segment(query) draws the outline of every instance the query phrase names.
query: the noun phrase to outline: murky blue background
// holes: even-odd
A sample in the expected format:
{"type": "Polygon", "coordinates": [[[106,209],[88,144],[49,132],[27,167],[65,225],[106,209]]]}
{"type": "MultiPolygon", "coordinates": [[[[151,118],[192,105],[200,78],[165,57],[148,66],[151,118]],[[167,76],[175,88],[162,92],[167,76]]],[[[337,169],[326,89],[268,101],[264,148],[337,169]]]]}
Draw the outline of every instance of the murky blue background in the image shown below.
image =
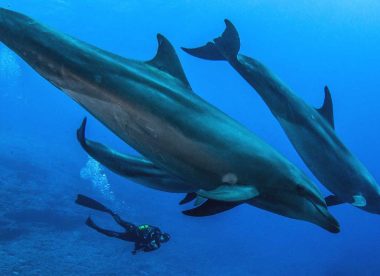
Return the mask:
{"type": "MultiPolygon", "coordinates": [[[[191,218],[183,216],[177,203],[183,195],[163,193],[142,187],[91,163],[76,141],[75,132],[84,116],[89,116],[84,110],[38,75],[0,43],[0,275],[359,275],[380,275],[380,217],[343,205],[330,209],[341,223],[341,234],[333,235],[311,224],[288,219],[248,206],[242,206],[224,214],[206,218],[191,218]],[[100,200],[131,221],[157,225],[172,234],[172,240],[158,251],[148,254],[131,255],[132,244],[102,236],[82,224],[89,213],[100,224],[118,229],[107,216],[81,208],[73,203],[77,193],[84,193],[100,200]]],[[[0,0],[0,6],[19,11],[59,30],[123,56],[141,60],[151,59],[157,49],[156,32],[164,34],[175,46],[194,91],[251,129],[312,176],[293,149],[282,130],[256,92],[225,62],[210,62],[190,57],[178,48],[197,46],[220,34],[224,28],[223,18],[229,18],[240,32],[242,53],[257,58],[265,64],[310,104],[319,107],[323,100],[323,86],[328,83],[334,99],[336,130],[341,138],[379,180],[380,130],[380,77],[379,73],[380,55],[380,2],[367,0],[333,1],[258,1],[248,0],[226,1],[179,1],[53,0],[0,0]]],[[[89,117],[88,136],[124,152],[134,152],[94,119],[89,117]]]]}

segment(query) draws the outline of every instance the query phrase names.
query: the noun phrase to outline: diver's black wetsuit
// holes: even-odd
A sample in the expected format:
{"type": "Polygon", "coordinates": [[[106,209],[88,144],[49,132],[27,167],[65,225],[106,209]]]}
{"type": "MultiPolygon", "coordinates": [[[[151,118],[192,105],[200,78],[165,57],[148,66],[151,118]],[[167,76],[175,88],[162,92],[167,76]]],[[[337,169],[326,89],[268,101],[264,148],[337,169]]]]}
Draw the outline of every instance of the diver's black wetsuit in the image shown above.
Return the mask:
{"type": "Polygon", "coordinates": [[[135,254],[140,250],[145,252],[149,252],[160,248],[162,242],[166,242],[170,239],[170,235],[166,233],[161,232],[161,230],[157,227],[149,225],[143,225],[137,226],[129,222],[122,220],[119,215],[116,214],[112,211],[100,203],[90,198],[83,195],[77,195],[76,203],[83,206],[100,211],[110,214],[117,223],[125,229],[125,232],[117,232],[110,230],[104,229],[98,226],[94,223],[89,216],[86,222],[86,225],[107,236],[116,238],[135,243],[135,247],[132,253],[135,254]]]}
{"type": "Polygon", "coordinates": [[[161,236],[162,234],[159,228],[149,225],[145,225],[137,226],[131,223],[125,221],[121,219],[119,215],[112,213],[111,215],[117,223],[125,229],[125,232],[117,232],[101,228],[94,223],[90,217],[87,219],[86,224],[90,227],[103,234],[109,237],[112,237],[135,243],[135,246],[133,252],[131,253],[136,254],[138,250],[142,250],[145,252],[153,251],[159,248],[161,244],[161,236]]]}

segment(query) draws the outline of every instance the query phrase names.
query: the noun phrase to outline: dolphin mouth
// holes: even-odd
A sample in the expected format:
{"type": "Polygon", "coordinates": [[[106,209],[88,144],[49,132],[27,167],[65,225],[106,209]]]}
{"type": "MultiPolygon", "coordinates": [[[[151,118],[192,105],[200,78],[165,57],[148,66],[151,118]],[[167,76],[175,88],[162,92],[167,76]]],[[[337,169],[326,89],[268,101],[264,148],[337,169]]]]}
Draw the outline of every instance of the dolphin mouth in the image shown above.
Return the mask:
{"type": "Polygon", "coordinates": [[[338,221],[329,213],[326,207],[317,205],[313,202],[312,203],[318,212],[322,215],[323,219],[322,223],[320,223],[320,226],[331,233],[333,233],[335,234],[340,232],[340,225],[338,221]]]}

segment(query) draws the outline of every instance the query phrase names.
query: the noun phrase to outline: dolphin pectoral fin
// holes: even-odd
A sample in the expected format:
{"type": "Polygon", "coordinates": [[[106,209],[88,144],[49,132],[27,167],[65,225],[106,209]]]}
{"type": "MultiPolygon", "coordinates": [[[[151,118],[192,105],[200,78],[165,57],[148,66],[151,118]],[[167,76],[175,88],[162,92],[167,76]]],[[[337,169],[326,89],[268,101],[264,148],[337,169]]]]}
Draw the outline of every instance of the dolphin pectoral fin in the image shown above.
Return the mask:
{"type": "Polygon", "coordinates": [[[326,205],[329,207],[339,205],[341,204],[346,203],[346,202],[342,200],[335,195],[330,195],[325,198],[326,205]]]}
{"type": "Polygon", "coordinates": [[[146,62],[148,64],[168,73],[174,77],[180,80],[187,86],[190,88],[190,85],[185,74],[179,59],[173,47],[169,41],[162,35],[158,33],[157,37],[158,43],[158,49],[155,57],[151,60],[146,62]]]}
{"type": "Polygon", "coordinates": [[[192,193],[187,193],[185,197],[178,203],[181,205],[183,205],[190,202],[196,198],[197,196],[198,195],[194,192],[192,193]]]}
{"type": "Polygon", "coordinates": [[[194,200],[195,198],[194,205],[194,206],[198,206],[204,203],[207,199],[207,198],[200,196],[197,193],[193,192],[191,193],[187,193],[184,199],[181,200],[179,204],[182,205],[190,202],[194,200]]]}
{"type": "Polygon", "coordinates": [[[206,200],[207,202],[207,198],[197,195],[196,200],[195,198],[194,206],[198,206],[202,205],[206,200]]]}
{"type": "Polygon", "coordinates": [[[77,137],[84,150],[92,157],[107,168],[115,173],[125,177],[145,186],[155,189],[168,192],[176,192],[181,193],[190,191],[195,189],[190,184],[163,170],[150,161],[142,157],[121,154],[99,143],[86,139],[85,133],[86,127],[86,119],[84,119],[81,126],[77,132],[77,137]]]}
{"type": "Polygon", "coordinates": [[[226,27],[222,35],[213,41],[208,43],[204,46],[197,48],[187,48],[181,47],[185,52],[193,56],[204,59],[211,60],[232,60],[236,59],[240,49],[240,40],[239,35],[235,27],[230,21],[226,19],[225,21],[226,27]]]}
{"type": "Polygon", "coordinates": [[[206,198],[216,200],[232,202],[239,201],[243,201],[251,199],[259,195],[259,193],[257,189],[253,186],[226,185],[222,185],[217,188],[210,191],[200,190],[196,193],[199,195],[206,198]]]}
{"type": "MultiPolygon", "coordinates": [[[[325,199],[327,206],[334,206],[342,204],[347,202],[340,199],[336,196],[335,195],[331,195],[325,198],[325,199]]],[[[355,195],[353,196],[353,200],[354,201],[350,202],[353,206],[358,207],[365,207],[367,204],[367,202],[365,198],[361,195],[355,195]]]]}
{"type": "Polygon", "coordinates": [[[356,207],[365,207],[367,204],[367,202],[364,196],[360,195],[354,195],[353,198],[353,202],[351,204],[356,207]]]}
{"type": "Polygon", "coordinates": [[[333,128],[335,128],[334,118],[333,111],[333,106],[332,97],[329,89],[326,85],[324,89],[325,95],[324,102],[321,108],[317,109],[317,110],[322,116],[326,120],[327,120],[332,127],[333,128]]]}
{"type": "Polygon", "coordinates": [[[182,213],[189,216],[198,217],[209,216],[224,212],[236,207],[245,202],[230,202],[220,201],[209,199],[205,202],[205,203],[195,208],[188,210],[183,211],[182,213]]]}

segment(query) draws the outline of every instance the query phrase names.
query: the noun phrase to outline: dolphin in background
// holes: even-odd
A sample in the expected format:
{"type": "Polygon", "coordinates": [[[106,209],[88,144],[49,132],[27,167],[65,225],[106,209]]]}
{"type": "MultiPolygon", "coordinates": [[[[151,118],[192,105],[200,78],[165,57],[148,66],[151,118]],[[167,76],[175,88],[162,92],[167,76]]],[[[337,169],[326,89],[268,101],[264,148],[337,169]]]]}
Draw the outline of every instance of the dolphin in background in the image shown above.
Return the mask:
{"type": "Polygon", "coordinates": [[[186,52],[197,57],[210,60],[225,60],[258,92],[282,127],[295,148],[305,163],[317,178],[334,194],[326,198],[327,204],[331,206],[346,202],[368,212],[380,214],[380,190],[375,180],[362,163],[346,148],[337,135],[334,128],[333,105],[329,89],[325,86],[325,98],[323,106],[318,109],[311,107],[295,94],[260,62],[252,58],[239,54],[240,46],[239,33],[230,21],[225,20],[226,28],[222,35],[202,47],[196,48],[182,48],[186,52]]]}
{"type": "MultiPolygon", "coordinates": [[[[228,204],[244,202],[287,217],[308,221],[320,226],[333,233],[339,232],[339,224],[327,209],[326,203],[317,187],[307,178],[305,174],[276,151],[246,128],[195,94],[191,88],[174,49],[167,39],[158,34],[158,50],[156,56],[148,62],[144,62],[127,59],[105,51],[69,36],[55,31],[24,15],[4,9],[0,9],[0,40],[14,51],[42,76],[81,105],[125,142],[135,149],[157,168],[182,181],[171,181],[169,186],[158,182],[152,186],[152,182],[140,181],[154,188],[170,192],[195,192],[205,198],[228,204]]],[[[129,157],[124,157],[109,150],[95,147],[104,154],[99,156],[110,165],[116,165],[123,160],[131,161],[129,157]]],[[[210,211],[206,203],[206,207],[201,206],[189,215],[202,215],[210,211]]],[[[146,160],[134,160],[141,165],[146,160]]]]}

